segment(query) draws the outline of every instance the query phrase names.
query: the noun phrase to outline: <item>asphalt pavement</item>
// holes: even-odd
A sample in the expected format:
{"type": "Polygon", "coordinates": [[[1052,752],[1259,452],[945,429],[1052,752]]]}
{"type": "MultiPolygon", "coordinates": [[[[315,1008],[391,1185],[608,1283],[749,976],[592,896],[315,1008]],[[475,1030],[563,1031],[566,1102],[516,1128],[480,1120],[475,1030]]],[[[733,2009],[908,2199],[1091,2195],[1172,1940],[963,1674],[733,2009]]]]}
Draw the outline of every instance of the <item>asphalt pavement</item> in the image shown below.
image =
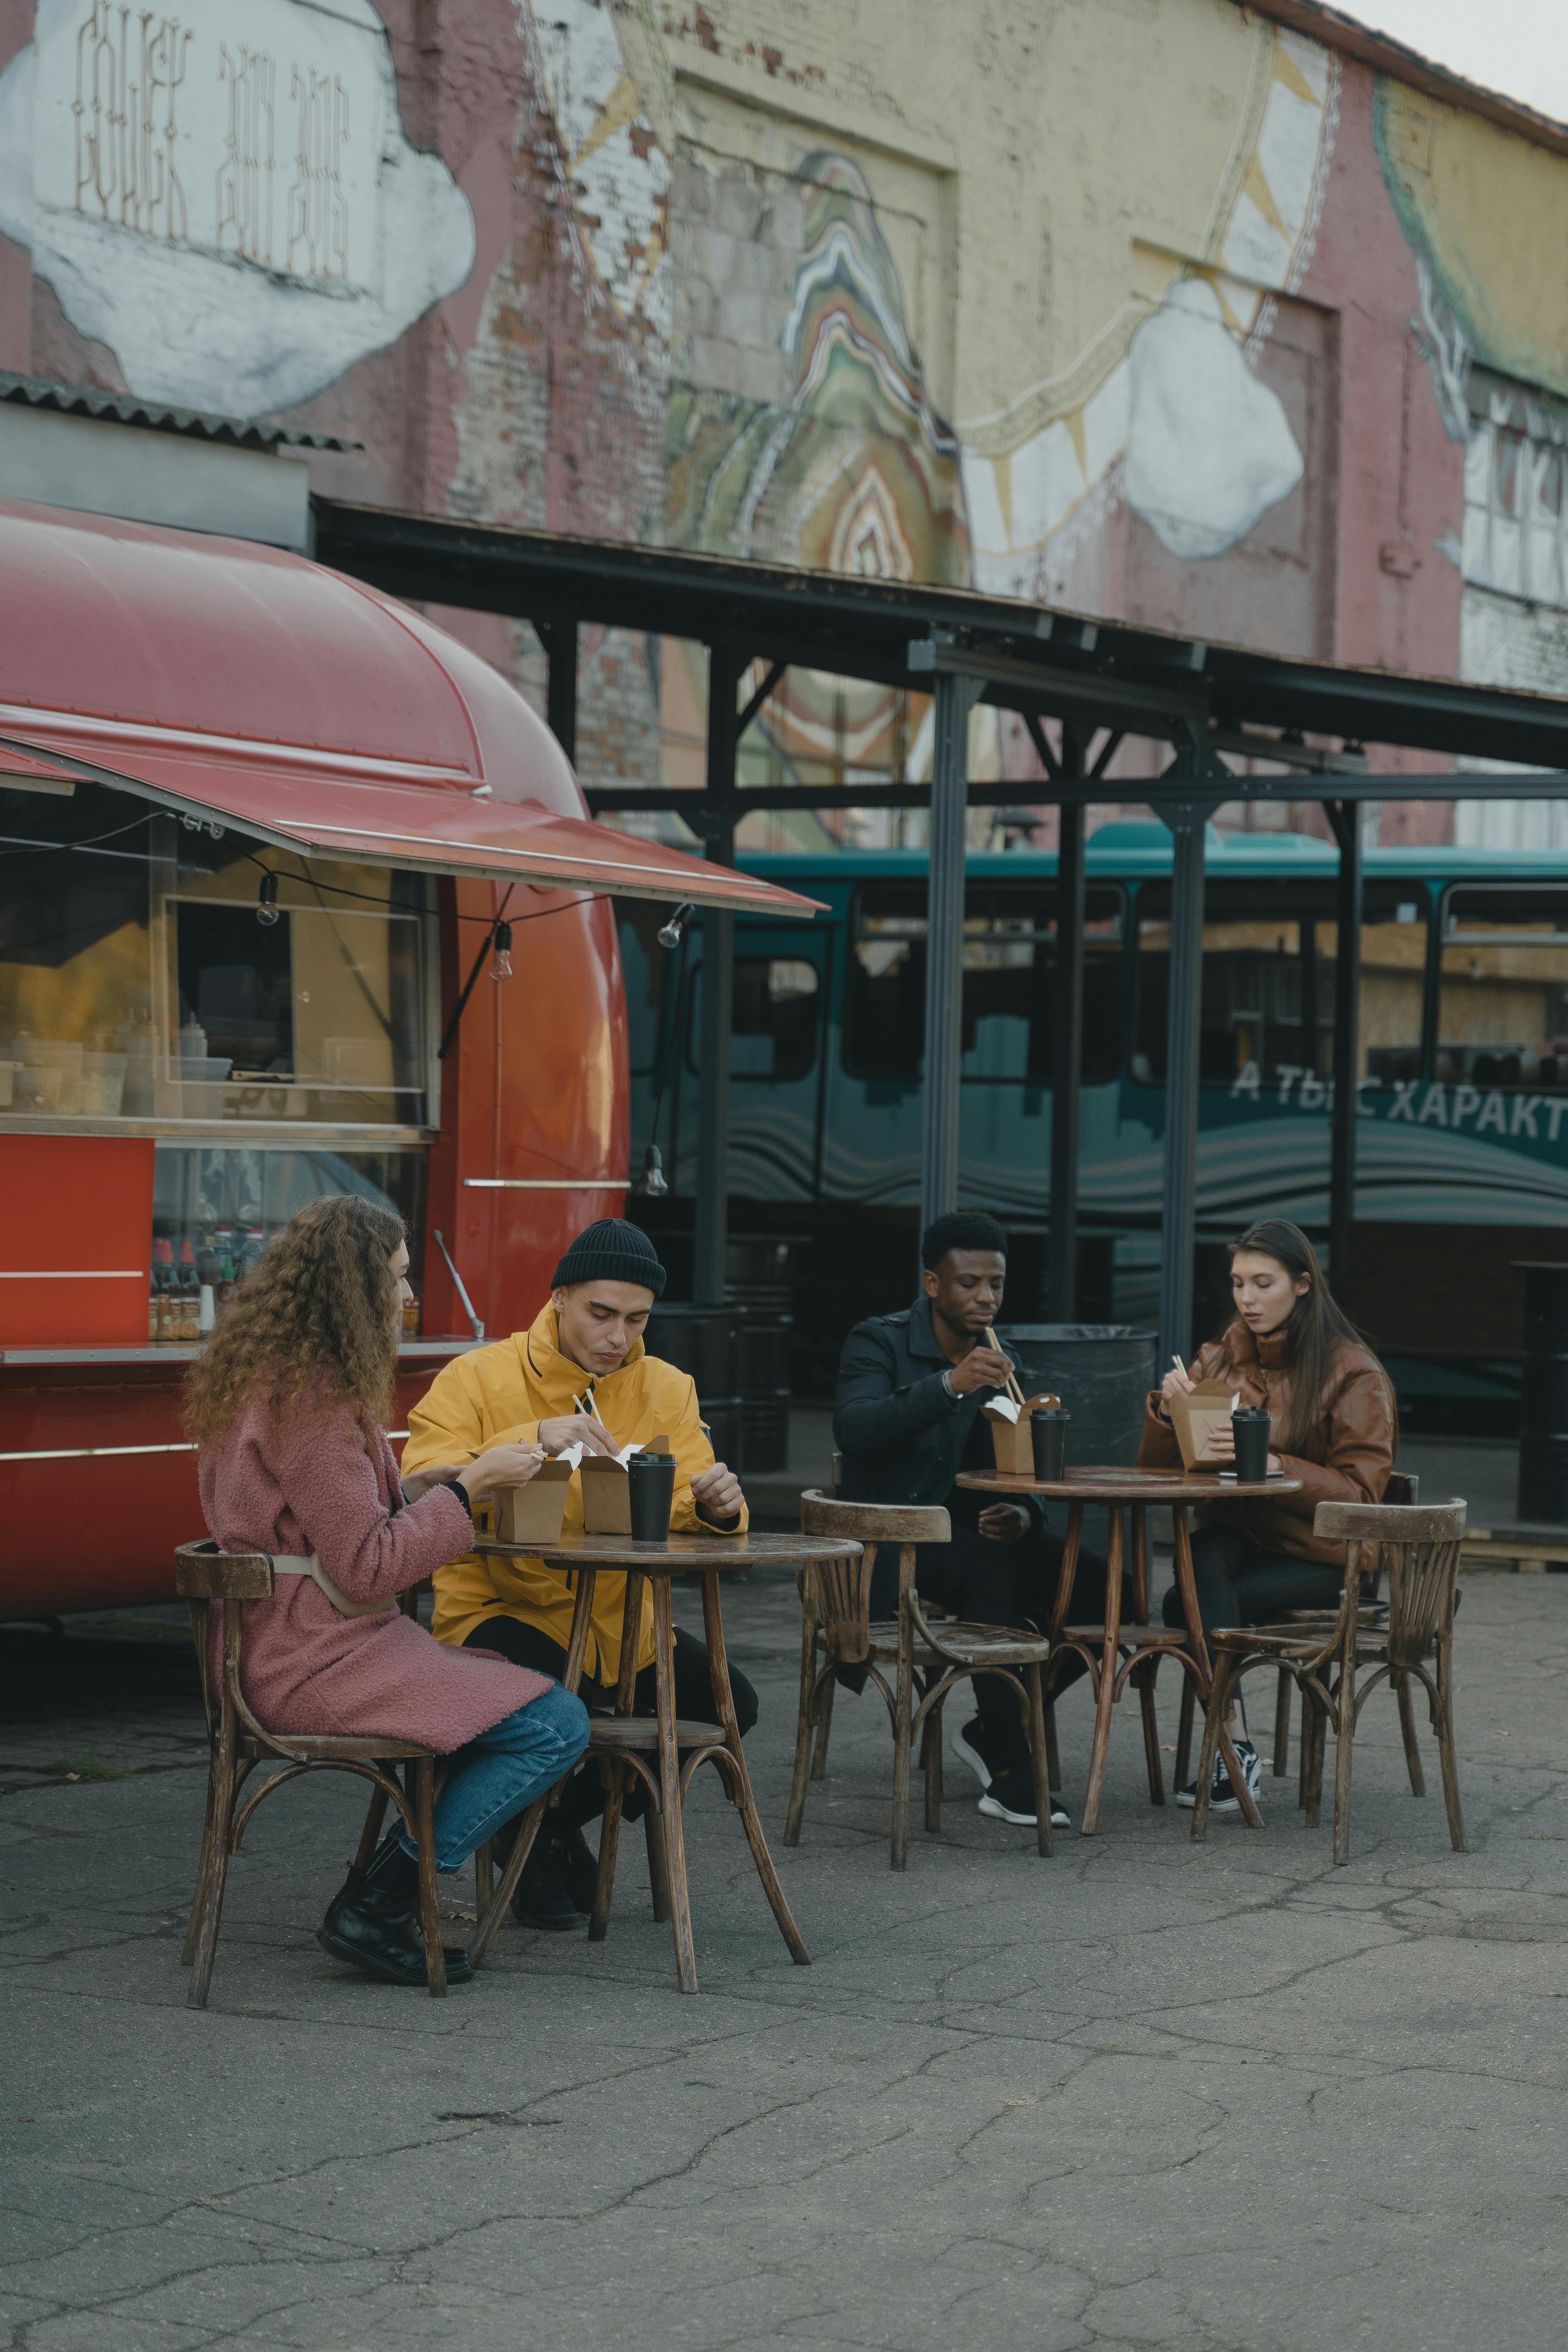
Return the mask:
{"type": "MultiPolygon", "coordinates": [[[[319,1950],[312,1931],[354,1843],[360,1802],[350,1781],[289,1787],[263,1809],[235,1866],[209,2009],[188,2011],[178,1950],[203,1813],[202,1737],[187,1648],[174,1617],[0,1632],[0,1829],[5,2060],[0,2074],[0,2343],[34,2352],[385,2351],[460,2343],[467,2352],[721,2352],[1158,2346],[1177,2352],[1557,2350],[1564,2337],[1564,2089],[1568,2087],[1568,1577],[1468,1578],[1459,1621],[1458,1696],[1468,1854],[1450,1853],[1439,1796],[1410,1797],[1387,1695],[1370,1700],[1358,1748],[1352,1864],[1331,1867],[1328,1826],[1304,1828],[1287,1782],[1264,1781],[1265,1832],[1222,1822],[1194,1848],[1185,1812],[1149,1806],[1136,1717],[1118,1720],[1100,1832],[1037,1860],[1030,1832],[984,1820],[956,1762],[941,1836],[914,1824],[907,1874],[887,1868],[889,1738],[876,1696],[839,1699],[828,1778],[813,1788],[803,1844],[782,1847],[799,1632],[787,1574],[731,1589],[731,1648],[764,1700],[751,1757],[767,1831],[814,1965],[791,1966],[711,1774],[689,1816],[700,1992],[675,1991],[668,1930],[652,1922],[640,1838],[629,1838],[608,1941],[504,1931],[476,1982],[440,2003],[355,1979],[319,1950]]],[[[1068,1795],[1081,1783],[1089,1711],[1080,1689],[1061,1708],[1068,1795]]],[[[1163,1740],[1174,1740],[1175,1686],[1162,1694],[1163,1740]]],[[[448,1907],[472,1907],[471,1880],[453,1880],[448,1907]]]]}

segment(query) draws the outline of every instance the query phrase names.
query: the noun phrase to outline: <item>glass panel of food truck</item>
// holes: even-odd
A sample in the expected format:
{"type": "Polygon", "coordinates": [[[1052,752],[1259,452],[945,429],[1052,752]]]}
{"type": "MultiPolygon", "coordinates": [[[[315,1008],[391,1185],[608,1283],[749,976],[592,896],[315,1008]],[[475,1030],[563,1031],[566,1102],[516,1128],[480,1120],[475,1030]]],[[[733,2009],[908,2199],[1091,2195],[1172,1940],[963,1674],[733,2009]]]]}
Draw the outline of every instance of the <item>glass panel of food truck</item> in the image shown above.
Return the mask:
{"type": "Polygon", "coordinates": [[[86,783],[67,801],[7,794],[5,857],[0,863],[0,1110],[77,1118],[295,1119],[376,1126],[421,1124],[426,1113],[428,883],[383,869],[246,852],[233,835],[178,820],[86,783]],[[265,875],[276,904],[258,902],[265,875]]]}
{"type": "MultiPolygon", "coordinates": [[[[1205,895],[1199,1084],[1226,1088],[1249,1080],[1279,1087],[1332,1076],[1337,925],[1313,916],[1332,904],[1333,884],[1211,883],[1205,895]]],[[[1419,886],[1381,882],[1365,886],[1362,949],[1363,987],[1359,1074],[1390,1081],[1414,1075],[1419,1066],[1426,942],[1426,893],[1419,886]]],[[[1166,1059],[1170,896],[1167,885],[1151,885],[1141,890],[1131,1076],[1140,1084],[1163,1084],[1166,1059]]]]}
{"type": "Polygon", "coordinates": [[[153,1257],[147,1337],[153,1344],[193,1345],[217,1318],[234,1289],[257,1265],[270,1240],[300,1209],[324,1194],[359,1193],[392,1209],[405,1221],[411,1255],[409,1281],[416,1297],[405,1312],[405,1338],[419,1335],[418,1305],[423,1294],[424,1192],[427,1158],[422,1150],[340,1150],[158,1142],[154,1158],[153,1257]]]}
{"type": "Polygon", "coordinates": [[[1568,890],[1560,885],[1524,888],[1452,888],[1444,898],[1436,1053],[1434,1075],[1441,1082],[1486,1089],[1568,1090],[1568,890]]]}
{"type": "MultiPolygon", "coordinates": [[[[1050,1085],[1053,1059],[1056,923],[1051,885],[969,885],[964,917],[962,1076],[967,1081],[1050,1085]]],[[[868,886],[858,894],[853,919],[845,1035],[845,1065],[850,1075],[879,1082],[919,1083],[923,1057],[927,918],[923,885],[868,886]]],[[[1121,1058],[1122,903],[1121,891],[1100,886],[1087,896],[1083,1083],[1099,1085],[1115,1075],[1121,1058]]]]}

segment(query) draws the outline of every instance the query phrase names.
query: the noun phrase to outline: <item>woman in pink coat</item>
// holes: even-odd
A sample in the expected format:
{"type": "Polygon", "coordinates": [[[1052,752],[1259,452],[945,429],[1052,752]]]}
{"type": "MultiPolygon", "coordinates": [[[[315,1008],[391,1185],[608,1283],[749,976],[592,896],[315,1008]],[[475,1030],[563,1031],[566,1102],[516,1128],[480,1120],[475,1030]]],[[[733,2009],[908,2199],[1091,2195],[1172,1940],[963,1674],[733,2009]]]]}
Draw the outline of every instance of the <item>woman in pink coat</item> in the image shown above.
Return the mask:
{"type": "MultiPolygon", "coordinates": [[[[458,1758],[434,1810],[437,1869],[452,1873],[480,1844],[572,1769],[587,1746],[588,1720],[582,1703],[544,1675],[441,1643],[397,1609],[395,1596],[470,1549],[472,1502],[532,1477],[543,1455],[540,1446],[497,1445],[466,1466],[434,1465],[402,1485],[383,1424],[389,1412],[408,1259],[402,1222],[388,1209],[356,1195],[321,1198],[294,1216],[226,1310],[188,1382],[187,1418],[197,1444],[200,1489],[208,1530],[224,1549],[272,1555],[278,1589],[272,1600],[244,1603],[243,1685],[249,1706],[272,1732],[377,1734],[416,1741],[458,1758]]],[[[365,1872],[351,1871],[317,1933],[323,1948],[386,1982],[425,1986],[415,1849],[400,1827],[387,1835],[365,1872]]],[[[465,1955],[447,1953],[448,1984],[472,1976],[465,1955]]]]}

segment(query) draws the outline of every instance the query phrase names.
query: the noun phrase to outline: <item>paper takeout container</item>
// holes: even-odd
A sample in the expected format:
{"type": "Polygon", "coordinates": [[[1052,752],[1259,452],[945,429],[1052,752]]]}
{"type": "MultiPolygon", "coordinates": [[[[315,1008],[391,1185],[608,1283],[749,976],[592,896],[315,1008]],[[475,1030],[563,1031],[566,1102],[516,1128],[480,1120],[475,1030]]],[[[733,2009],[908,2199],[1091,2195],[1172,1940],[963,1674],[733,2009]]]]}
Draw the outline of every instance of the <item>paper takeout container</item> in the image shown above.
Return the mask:
{"type": "Polygon", "coordinates": [[[669,1452],[668,1436],[661,1434],[623,1449],[617,1456],[585,1452],[580,1464],[584,1533],[631,1536],[630,1484],[626,1465],[634,1451],[669,1452]]]}
{"type": "Polygon", "coordinates": [[[1224,1456],[1215,1456],[1209,1448],[1215,1432],[1228,1427],[1235,1402],[1234,1394],[1222,1380],[1209,1380],[1198,1383],[1190,1393],[1174,1393],[1167,1399],[1167,1409],[1180,1445],[1184,1469],[1211,1465],[1224,1456]]]}
{"type": "Polygon", "coordinates": [[[994,1399],[983,1410],[991,1427],[997,1471],[1009,1475],[1034,1476],[1034,1457],[1031,1417],[1037,1408],[1060,1409],[1060,1399],[1054,1394],[1043,1392],[1026,1399],[1020,1408],[1005,1396],[994,1399]]]}
{"type": "Polygon", "coordinates": [[[556,1544],[560,1539],[572,1473],[572,1464],[561,1458],[548,1458],[527,1484],[499,1490],[482,1508],[489,1521],[484,1531],[503,1542],[556,1544]]]}

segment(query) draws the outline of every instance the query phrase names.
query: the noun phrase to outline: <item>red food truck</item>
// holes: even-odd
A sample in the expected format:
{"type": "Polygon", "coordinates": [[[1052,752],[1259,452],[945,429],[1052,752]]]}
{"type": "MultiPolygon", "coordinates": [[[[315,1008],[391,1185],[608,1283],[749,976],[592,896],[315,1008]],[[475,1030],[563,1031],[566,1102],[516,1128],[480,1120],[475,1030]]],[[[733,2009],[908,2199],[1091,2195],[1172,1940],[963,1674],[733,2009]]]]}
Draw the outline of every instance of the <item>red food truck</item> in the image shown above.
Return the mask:
{"type": "Polygon", "coordinates": [[[167,1599],[174,1546],[201,1528],[194,1460],[179,1420],[183,1369],[273,1233],[316,1194],[356,1190],[393,1203],[408,1221],[416,1301],[401,1347],[400,1417],[451,1354],[531,1319],[564,1242],[588,1220],[621,1211],[628,1181],[626,1017],[611,899],[623,895],[807,916],[810,901],[592,823],[564,753],[520,694],[464,644],[393,599],[276,548],[58,510],[0,502],[0,1618],[167,1599]]]}

